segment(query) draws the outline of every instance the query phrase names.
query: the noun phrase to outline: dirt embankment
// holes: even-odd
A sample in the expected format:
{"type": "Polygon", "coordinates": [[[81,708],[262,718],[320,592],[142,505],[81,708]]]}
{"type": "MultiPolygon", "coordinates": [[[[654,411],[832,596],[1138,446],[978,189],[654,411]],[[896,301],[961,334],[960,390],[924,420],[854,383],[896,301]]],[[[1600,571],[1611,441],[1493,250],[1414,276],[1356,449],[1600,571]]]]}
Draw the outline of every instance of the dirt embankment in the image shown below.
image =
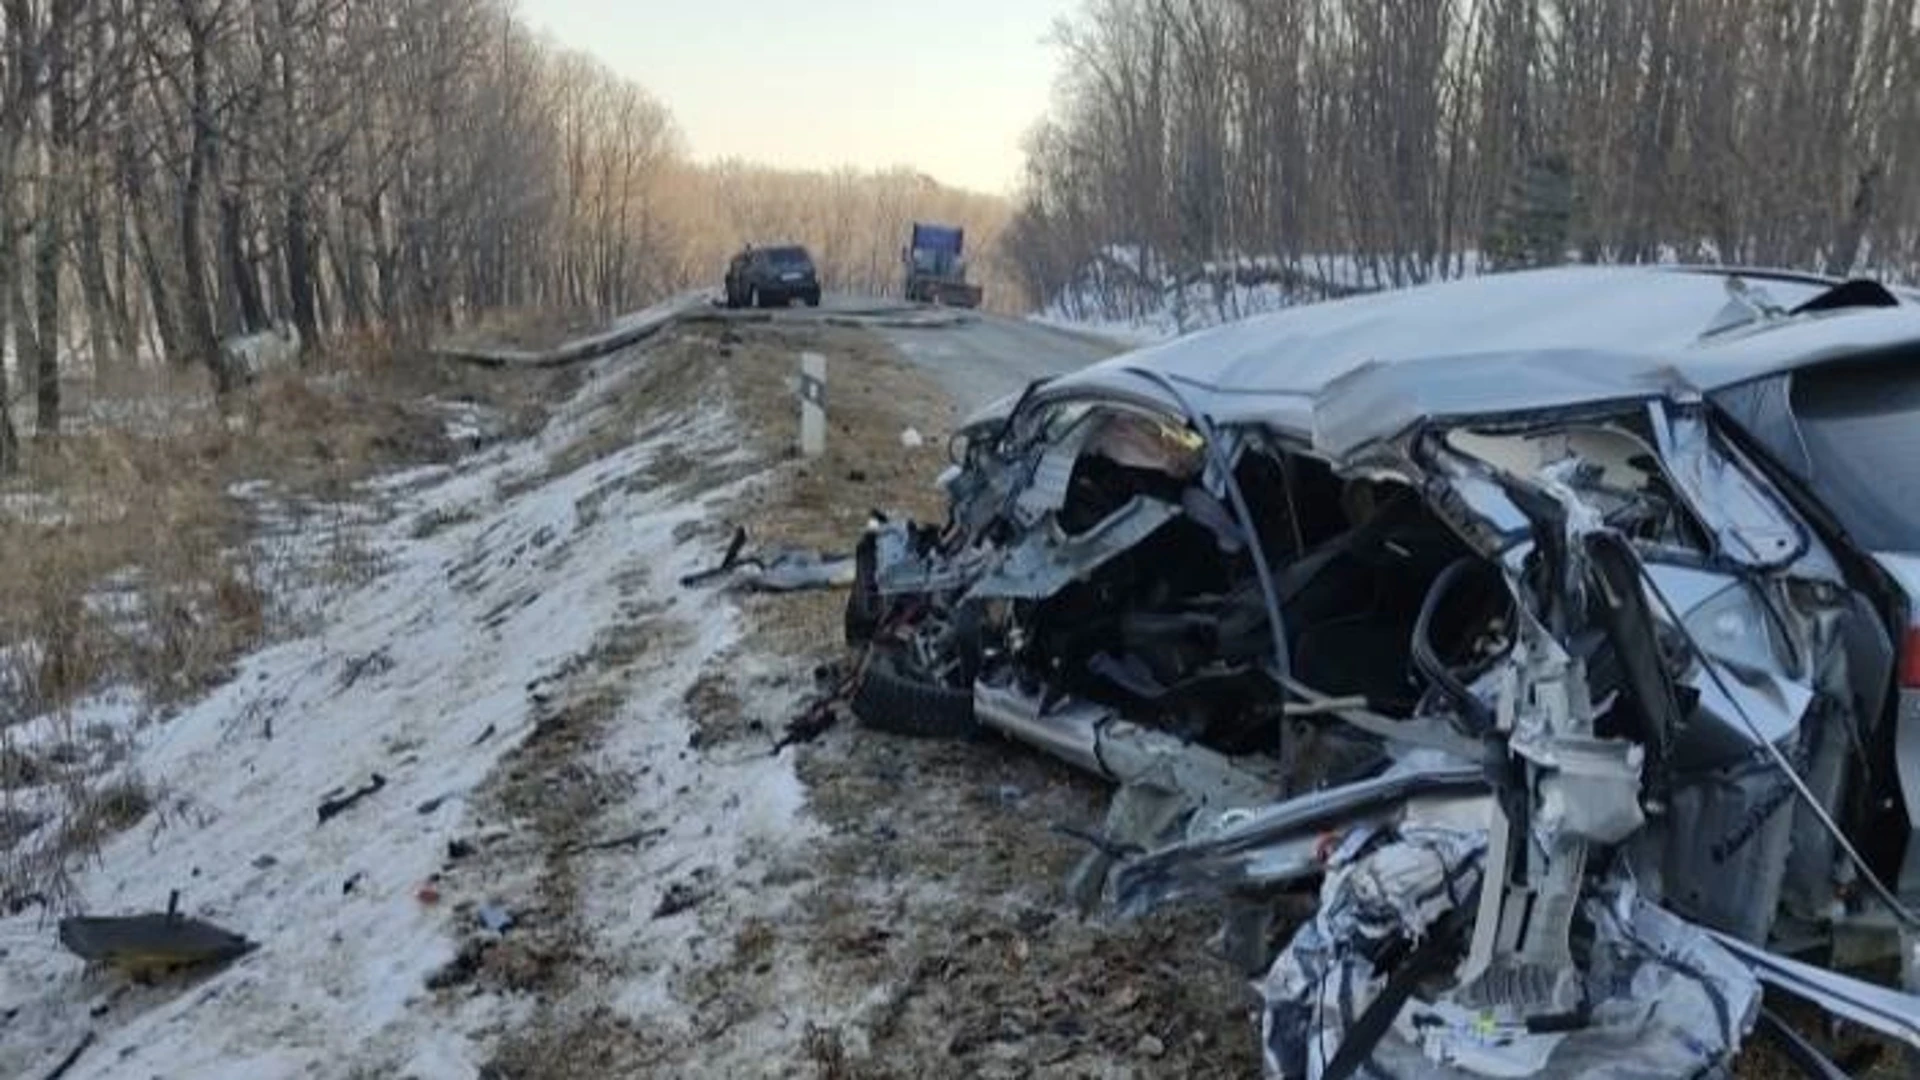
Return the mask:
{"type": "MultiPolygon", "coordinates": [[[[537,851],[537,871],[514,884],[517,841],[502,840],[449,873],[452,904],[498,903],[525,916],[524,928],[495,939],[477,933],[439,982],[444,1004],[497,992],[525,1003],[527,1020],[499,1033],[488,1075],[504,1079],[591,1075],[730,1076],[1243,1076],[1257,1069],[1243,985],[1205,951],[1210,925],[1200,916],[1121,927],[1080,922],[1058,888],[1080,847],[1047,827],[1096,821],[1104,795],[1075,775],[1003,743],[921,744],[863,732],[845,720],[817,741],[775,753],[782,729],[814,693],[814,670],[841,661],[839,592],[729,598],[689,589],[663,607],[658,567],[627,628],[608,628],[602,649],[532,692],[540,731],[498,769],[482,802],[537,851]],[[738,616],[727,634],[687,634],[688,611],[732,604],[738,616]],[[803,804],[780,823],[765,792],[789,782],[803,804]],[[667,662],[695,639],[713,648],[691,665],[667,662]]],[[[939,391],[877,336],[847,327],[755,325],[682,327],[648,348],[643,363],[525,486],[590,467],[618,447],[685,427],[690,437],[618,483],[712,502],[675,535],[686,567],[717,561],[734,526],[747,526],[752,542],[847,551],[873,508],[938,512],[937,476],[954,416],[939,391]],[[823,458],[799,459],[793,383],[801,351],[828,356],[830,436],[823,458]],[[724,416],[726,453],[692,433],[711,415],[724,416]]]]}

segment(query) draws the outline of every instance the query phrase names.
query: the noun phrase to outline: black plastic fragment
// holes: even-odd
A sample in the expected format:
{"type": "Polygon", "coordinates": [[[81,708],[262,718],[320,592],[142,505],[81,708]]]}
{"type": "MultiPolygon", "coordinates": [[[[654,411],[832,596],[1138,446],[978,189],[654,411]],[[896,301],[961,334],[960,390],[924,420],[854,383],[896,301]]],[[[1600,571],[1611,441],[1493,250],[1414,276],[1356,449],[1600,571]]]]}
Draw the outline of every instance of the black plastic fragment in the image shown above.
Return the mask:
{"type": "Polygon", "coordinates": [[[342,813],[367,797],[383,789],[387,783],[383,775],[374,773],[370,783],[345,795],[325,800],[318,808],[318,824],[323,824],[342,813]]]}

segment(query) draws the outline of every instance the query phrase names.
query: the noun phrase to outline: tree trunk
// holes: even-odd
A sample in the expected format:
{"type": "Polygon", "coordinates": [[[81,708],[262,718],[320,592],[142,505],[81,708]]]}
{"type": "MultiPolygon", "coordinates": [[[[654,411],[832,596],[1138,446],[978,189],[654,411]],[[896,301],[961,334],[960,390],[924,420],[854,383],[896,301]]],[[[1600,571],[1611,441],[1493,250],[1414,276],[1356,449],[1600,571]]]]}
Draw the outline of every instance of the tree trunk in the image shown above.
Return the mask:
{"type": "MultiPolygon", "coordinates": [[[[38,360],[40,349],[34,330],[34,314],[29,305],[30,298],[27,293],[28,276],[21,266],[22,273],[10,275],[7,284],[6,303],[11,313],[13,340],[13,355],[20,378],[22,396],[35,397],[38,378],[38,360]]],[[[18,251],[8,252],[14,265],[19,266],[18,251]]]]}
{"type": "Polygon", "coordinates": [[[62,186],[56,181],[45,185],[37,238],[35,299],[38,346],[36,368],[36,438],[53,438],[59,435],[61,406],[59,356],[61,337],[60,278],[60,258],[62,239],[62,186]]]}
{"type": "Polygon", "coordinates": [[[317,318],[310,206],[307,192],[302,182],[289,184],[286,190],[284,217],[286,278],[291,301],[293,321],[300,334],[302,353],[316,348],[319,338],[319,322],[317,318]]]}
{"type": "Polygon", "coordinates": [[[168,283],[164,265],[156,246],[144,196],[136,189],[129,193],[134,236],[138,254],[138,267],[147,287],[154,331],[165,359],[174,365],[184,365],[192,360],[184,351],[176,301],[168,283]]]}
{"type": "Polygon", "coordinates": [[[61,321],[60,266],[71,179],[64,175],[72,160],[73,102],[67,63],[67,28],[73,16],[72,0],[56,0],[51,9],[42,47],[47,66],[49,103],[49,136],[46,147],[47,177],[42,185],[36,260],[36,321],[39,342],[36,395],[36,438],[51,439],[59,435],[61,404],[60,369],[61,321]]]}
{"type": "Polygon", "coordinates": [[[266,329],[269,322],[253,262],[249,255],[247,240],[247,213],[243,195],[251,175],[251,155],[244,142],[234,163],[231,185],[222,179],[226,164],[216,143],[209,155],[209,172],[212,182],[218,189],[220,265],[225,269],[222,275],[224,300],[221,306],[224,330],[230,334],[252,334],[266,329]]]}
{"type": "Polygon", "coordinates": [[[189,19],[190,51],[190,91],[189,114],[191,137],[187,175],[177,204],[181,262],[184,270],[184,314],[188,346],[211,371],[215,393],[224,400],[234,388],[233,374],[221,354],[215,331],[205,272],[207,263],[201,231],[203,196],[214,149],[215,133],[211,102],[211,80],[209,51],[212,26],[198,19],[189,19]]]}
{"type": "MultiPolygon", "coordinates": [[[[0,149],[0,344],[5,341],[11,307],[7,299],[15,290],[13,274],[16,263],[15,227],[9,185],[12,169],[13,147],[10,139],[0,149]]],[[[18,471],[19,461],[18,436],[12,421],[11,401],[12,397],[5,363],[0,362],[0,475],[12,475],[18,471]]],[[[24,369],[26,353],[17,353],[24,369]]]]}
{"type": "Polygon", "coordinates": [[[83,196],[76,211],[78,234],[78,271],[87,311],[91,351],[96,376],[125,366],[131,358],[131,329],[113,295],[104,253],[97,203],[92,197],[83,196]]]}

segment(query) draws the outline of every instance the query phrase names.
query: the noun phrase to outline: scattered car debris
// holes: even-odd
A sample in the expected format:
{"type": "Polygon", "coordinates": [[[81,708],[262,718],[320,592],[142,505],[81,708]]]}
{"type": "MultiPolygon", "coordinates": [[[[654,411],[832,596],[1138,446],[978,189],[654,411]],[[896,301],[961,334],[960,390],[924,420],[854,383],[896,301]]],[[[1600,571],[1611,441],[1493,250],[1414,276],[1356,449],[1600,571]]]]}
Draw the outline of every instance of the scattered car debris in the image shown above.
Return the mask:
{"type": "Polygon", "coordinates": [[[355,893],[362,882],[366,879],[367,875],[365,871],[356,871],[342,884],[342,895],[351,895],[355,893]]]}
{"type": "Polygon", "coordinates": [[[724,557],[718,566],[681,578],[682,587],[695,588],[721,582],[729,589],[779,593],[845,587],[855,579],[854,558],[794,548],[775,548],[753,556],[742,555],[748,538],[746,530],[740,527],[735,532],[724,557]]]}
{"type": "Polygon", "coordinates": [[[502,906],[487,904],[477,908],[475,913],[477,922],[489,932],[502,936],[517,923],[514,916],[502,906]]]}
{"type": "Polygon", "coordinates": [[[61,1080],[78,1062],[84,1053],[93,1045],[97,1038],[95,1031],[88,1030],[82,1037],[78,1044],[70,1051],[45,1075],[44,1080],[61,1080]]]}
{"type": "Polygon", "coordinates": [[[792,746],[810,743],[824,736],[838,721],[841,707],[847,702],[860,680],[859,669],[848,670],[835,665],[829,665],[816,670],[814,678],[817,691],[787,724],[780,738],[775,741],[771,753],[776,756],[792,746]]]}
{"type": "Polygon", "coordinates": [[[587,852],[613,850],[625,847],[636,847],[667,836],[667,830],[658,828],[645,828],[603,840],[577,843],[564,849],[566,854],[579,854],[587,852]]]}
{"type": "Polygon", "coordinates": [[[1077,901],[1134,914],[1193,899],[1222,901],[1234,959],[1261,980],[1268,1075],[1339,1080],[1373,1068],[1399,1076],[1696,1076],[1724,1070],[1758,1024],[1761,985],[1778,988],[1920,1050],[1920,999],[1767,951],[1847,940],[1850,958],[1920,964],[1920,695],[1919,573],[1886,550],[1920,551],[1920,528],[1888,549],[1861,548],[1838,491],[1877,481],[1837,471],[1820,431],[1796,431],[1794,380],[1812,385],[1836,370],[1911,371],[1920,343],[1915,303],[1833,281],[1672,270],[1555,270],[1313,306],[1191,337],[1034,386],[963,425],[942,525],[875,519],[856,551],[846,635],[864,654],[852,710],[865,726],[926,737],[1010,736],[1113,783],[1118,791],[1067,886],[1077,901]],[[1312,890],[1320,908],[1276,956],[1268,933],[1284,900],[1312,890]]]}
{"type": "Polygon", "coordinates": [[[458,861],[472,856],[476,850],[473,844],[463,839],[456,838],[448,841],[447,852],[449,861],[458,861]]]}
{"type": "Polygon", "coordinates": [[[325,799],[318,808],[318,823],[323,825],[369,796],[378,792],[386,786],[386,780],[383,775],[375,773],[369,783],[349,793],[325,799]]]}
{"type": "Polygon", "coordinates": [[[691,882],[683,881],[673,883],[666,889],[652,914],[653,919],[658,920],[672,917],[692,909],[705,902],[710,894],[708,890],[691,882]]]}
{"type": "Polygon", "coordinates": [[[383,648],[361,656],[351,657],[343,665],[338,684],[342,691],[350,689],[363,679],[369,677],[377,677],[391,671],[395,664],[390,654],[383,648]]]}
{"type": "Polygon", "coordinates": [[[776,756],[790,747],[814,742],[831,730],[838,721],[842,696],[836,693],[819,695],[808,703],[795,717],[788,722],[780,738],[775,741],[771,753],[776,756]]]}
{"type": "Polygon", "coordinates": [[[184,916],[178,909],[179,892],[173,892],[166,912],[118,917],[79,916],[62,919],[58,925],[58,939],[68,951],[86,961],[116,968],[136,979],[147,980],[175,971],[230,962],[259,948],[255,942],[203,920],[184,916]]]}

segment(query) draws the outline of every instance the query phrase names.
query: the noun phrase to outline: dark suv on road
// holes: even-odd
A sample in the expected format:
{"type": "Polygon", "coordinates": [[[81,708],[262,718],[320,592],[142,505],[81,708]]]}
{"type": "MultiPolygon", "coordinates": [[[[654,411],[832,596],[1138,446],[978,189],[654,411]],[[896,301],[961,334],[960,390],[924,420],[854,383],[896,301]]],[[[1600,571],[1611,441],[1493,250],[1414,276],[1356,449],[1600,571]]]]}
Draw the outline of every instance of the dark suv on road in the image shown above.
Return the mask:
{"type": "Polygon", "coordinates": [[[797,299],[816,308],[821,301],[821,288],[818,273],[807,248],[795,245],[743,249],[730,261],[724,284],[726,306],[730,308],[784,306],[797,299]]]}

